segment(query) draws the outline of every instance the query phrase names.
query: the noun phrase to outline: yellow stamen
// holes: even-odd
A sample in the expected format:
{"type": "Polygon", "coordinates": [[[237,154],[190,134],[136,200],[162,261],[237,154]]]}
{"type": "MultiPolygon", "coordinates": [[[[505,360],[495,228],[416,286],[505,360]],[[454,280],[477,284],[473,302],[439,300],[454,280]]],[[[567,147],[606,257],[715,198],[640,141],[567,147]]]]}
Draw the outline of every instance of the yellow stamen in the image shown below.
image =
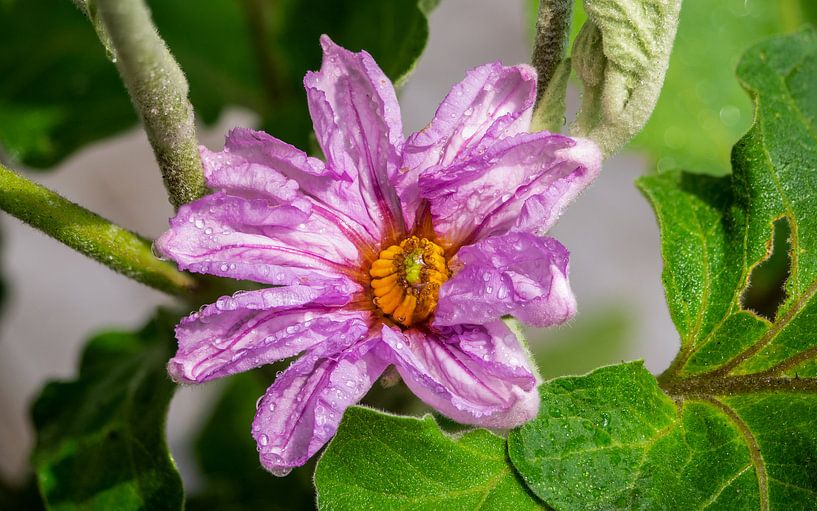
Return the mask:
{"type": "Polygon", "coordinates": [[[398,245],[393,245],[380,252],[379,259],[375,261],[369,271],[374,304],[386,315],[390,315],[392,320],[407,327],[425,320],[432,314],[436,307],[440,287],[450,276],[442,248],[428,239],[412,236],[405,239],[398,245]]]}

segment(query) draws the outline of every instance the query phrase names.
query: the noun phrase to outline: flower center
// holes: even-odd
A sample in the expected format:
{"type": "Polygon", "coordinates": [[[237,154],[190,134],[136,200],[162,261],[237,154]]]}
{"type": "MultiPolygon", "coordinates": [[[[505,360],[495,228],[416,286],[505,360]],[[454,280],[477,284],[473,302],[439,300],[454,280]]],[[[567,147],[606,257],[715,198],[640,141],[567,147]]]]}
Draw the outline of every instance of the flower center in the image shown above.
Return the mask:
{"type": "Polygon", "coordinates": [[[369,273],[372,278],[371,287],[375,306],[397,323],[407,327],[427,319],[436,307],[440,287],[450,276],[442,248],[428,239],[410,236],[397,245],[393,245],[380,252],[379,257],[372,265],[369,273]]]}

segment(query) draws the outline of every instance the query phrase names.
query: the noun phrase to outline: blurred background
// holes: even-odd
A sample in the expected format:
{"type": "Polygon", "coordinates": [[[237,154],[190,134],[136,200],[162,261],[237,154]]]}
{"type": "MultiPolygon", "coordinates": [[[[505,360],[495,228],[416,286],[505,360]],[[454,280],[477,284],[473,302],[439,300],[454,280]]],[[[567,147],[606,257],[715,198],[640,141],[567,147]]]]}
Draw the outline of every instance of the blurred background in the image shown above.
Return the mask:
{"type": "MultiPolygon", "coordinates": [[[[663,298],[658,230],[650,206],[632,184],[635,178],[656,168],[681,168],[714,174],[728,173],[729,149],[751,122],[751,103],[732,76],[742,50],[769,35],[794,31],[815,14],[809,1],[789,0],[686,0],[666,87],[652,122],[626,152],[606,162],[600,178],[568,209],[552,233],[571,250],[571,283],[579,301],[579,314],[569,325],[545,331],[531,330],[528,336],[544,377],[585,372],[601,365],[640,358],[656,374],[668,366],[679,344],[663,298]]],[[[2,228],[2,271],[7,290],[0,328],[0,472],[4,480],[20,481],[27,476],[27,457],[33,441],[28,406],[47,380],[73,377],[83,343],[98,330],[138,328],[158,305],[173,303],[167,296],[119,276],[4,214],[0,216],[2,228]]],[[[12,77],[0,71],[0,124],[6,155],[15,169],[25,169],[20,160],[34,166],[60,159],[51,171],[26,170],[22,173],[97,213],[150,238],[162,233],[172,212],[147,140],[139,129],[124,121],[118,135],[83,147],[67,156],[27,154],[16,150],[23,145],[10,131],[19,120],[9,97],[12,77]]],[[[529,62],[535,1],[444,0],[430,13],[428,45],[412,76],[399,93],[407,133],[423,128],[452,84],[460,80],[467,69],[495,59],[507,64],[529,62]]],[[[234,422],[239,435],[249,436],[249,419],[264,382],[229,383],[236,399],[215,404],[227,383],[180,389],[172,402],[168,431],[170,445],[188,487],[202,489],[201,456],[196,453],[195,442],[219,433],[218,428],[199,433],[211,417],[222,417],[222,430],[234,422]]],[[[276,120],[261,120],[248,94],[241,107],[211,108],[202,115],[211,124],[200,131],[201,142],[212,149],[221,149],[224,134],[232,125],[264,126],[278,136],[276,120]]],[[[232,85],[216,77],[195,81],[191,78],[193,99],[215,93],[232,85]]],[[[184,35],[176,37],[166,36],[173,52],[201,51],[200,58],[231,51],[217,47],[184,48],[184,35]]],[[[17,69],[4,48],[0,70],[17,69]]],[[[578,93],[574,86],[570,93],[569,120],[576,108],[578,93]]],[[[163,35],[161,13],[168,18],[174,7],[165,6],[155,15],[163,35]]],[[[259,470],[255,480],[261,487],[272,482],[259,470]]],[[[240,461],[256,464],[254,449],[240,461]]],[[[307,110],[304,102],[292,101],[291,109],[307,110]]],[[[82,131],[82,116],[73,120],[82,131]]]]}

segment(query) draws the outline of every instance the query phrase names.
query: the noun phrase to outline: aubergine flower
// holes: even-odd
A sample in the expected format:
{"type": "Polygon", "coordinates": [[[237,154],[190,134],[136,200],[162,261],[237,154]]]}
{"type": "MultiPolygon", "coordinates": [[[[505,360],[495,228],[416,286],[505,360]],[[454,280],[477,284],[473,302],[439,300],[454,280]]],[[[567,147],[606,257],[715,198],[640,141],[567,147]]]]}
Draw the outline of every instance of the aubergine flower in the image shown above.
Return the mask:
{"type": "Polygon", "coordinates": [[[563,322],[575,313],[576,304],[568,283],[568,251],[555,239],[543,237],[565,207],[599,172],[600,154],[593,142],[545,132],[527,133],[535,94],[535,72],[527,66],[485,65],[474,69],[446,96],[428,127],[404,139],[394,87],[367,52],[351,53],[324,37],[322,70],[306,74],[304,82],[314,129],[326,159],[325,163],[265,133],[237,128],[230,132],[222,152],[201,151],[208,184],[214,193],[181,208],[156,247],[186,270],[248,280],[274,286],[224,297],[184,319],[177,327],[178,352],[168,365],[171,376],[180,383],[203,383],[300,354],[260,398],[252,430],[264,467],[278,475],[304,463],[334,435],[345,408],[359,401],[387,367],[394,366],[408,387],[423,401],[457,422],[495,428],[512,428],[529,420],[538,413],[537,376],[526,349],[501,318],[509,315],[538,328],[563,322]]]}

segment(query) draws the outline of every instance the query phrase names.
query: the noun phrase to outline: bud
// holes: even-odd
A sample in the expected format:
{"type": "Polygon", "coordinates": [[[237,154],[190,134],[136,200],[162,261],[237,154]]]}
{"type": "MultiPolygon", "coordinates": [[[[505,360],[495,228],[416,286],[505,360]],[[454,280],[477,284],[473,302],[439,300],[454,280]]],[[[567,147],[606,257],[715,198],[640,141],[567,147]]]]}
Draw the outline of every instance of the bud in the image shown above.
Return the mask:
{"type": "Polygon", "coordinates": [[[650,116],[658,99],[668,65],[677,27],[681,0],[585,0],[584,5],[588,19],[574,42],[572,57],[573,68],[583,84],[583,94],[580,112],[572,129],[572,134],[590,138],[600,146],[605,156],[611,155],[643,128],[650,116]]]}

